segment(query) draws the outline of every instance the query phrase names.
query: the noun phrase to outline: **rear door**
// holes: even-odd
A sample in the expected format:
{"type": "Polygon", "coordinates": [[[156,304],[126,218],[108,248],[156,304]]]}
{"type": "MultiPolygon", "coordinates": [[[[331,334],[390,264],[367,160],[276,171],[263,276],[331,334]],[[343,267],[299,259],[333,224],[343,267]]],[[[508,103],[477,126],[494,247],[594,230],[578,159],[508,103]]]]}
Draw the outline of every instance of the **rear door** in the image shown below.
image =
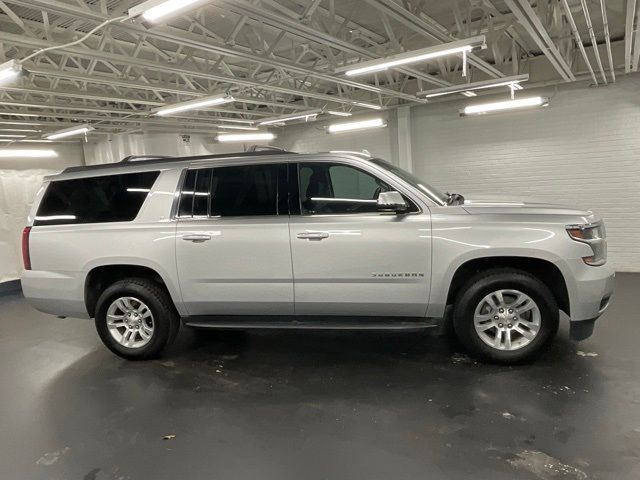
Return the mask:
{"type": "Polygon", "coordinates": [[[410,213],[399,215],[379,212],[375,201],[381,191],[402,190],[389,179],[384,179],[373,169],[364,166],[338,162],[332,160],[298,164],[300,215],[291,216],[291,239],[295,286],[296,314],[313,315],[424,316],[429,297],[431,256],[430,235],[430,215],[405,195],[405,200],[411,204],[410,213]]]}
{"type": "Polygon", "coordinates": [[[287,205],[287,170],[285,164],[253,164],[190,169],[186,173],[181,191],[177,215],[176,260],[183,300],[189,315],[284,315],[293,313],[293,283],[287,205]]]}

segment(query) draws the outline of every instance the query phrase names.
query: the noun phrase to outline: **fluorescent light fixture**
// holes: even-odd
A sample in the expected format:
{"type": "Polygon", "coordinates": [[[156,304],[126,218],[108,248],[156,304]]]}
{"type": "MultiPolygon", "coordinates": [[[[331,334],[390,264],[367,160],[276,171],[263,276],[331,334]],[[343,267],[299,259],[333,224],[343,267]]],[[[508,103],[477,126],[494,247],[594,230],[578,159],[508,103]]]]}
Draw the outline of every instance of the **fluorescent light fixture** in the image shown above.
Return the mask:
{"type": "Polygon", "coordinates": [[[269,132],[263,132],[265,133],[242,134],[220,134],[215,137],[218,142],[238,142],[261,141],[270,141],[276,138],[274,134],[269,132]]]}
{"type": "Polygon", "coordinates": [[[16,134],[0,134],[0,137],[5,138],[26,138],[27,136],[28,135],[16,134]]]}
{"type": "Polygon", "coordinates": [[[57,152],[53,150],[47,149],[0,149],[0,158],[54,158],[58,156],[57,152]]]}
{"type": "Polygon", "coordinates": [[[241,130],[250,131],[258,131],[259,129],[258,127],[246,126],[226,125],[215,125],[216,128],[229,129],[241,130]]]}
{"type": "Polygon", "coordinates": [[[385,127],[387,125],[382,118],[376,118],[368,120],[354,122],[333,124],[329,125],[328,130],[329,133],[339,133],[344,132],[364,129],[385,127]]]}
{"type": "Polygon", "coordinates": [[[347,117],[352,116],[352,113],[348,112],[338,111],[333,111],[329,110],[325,112],[327,113],[335,116],[347,117]]]}
{"type": "Polygon", "coordinates": [[[127,188],[126,190],[127,192],[138,193],[149,193],[150,191],[150,189],[146,188],[127,188]]]}
{"type": "Polygon", "coordinates": [[[38,126],[42,124],[38,122],[34,122],[14,121],[0,121],[0,125],[8,125],[29,126],[38,126]]]}
{"type": "Polygon", "coordinates": [[[189,110],[205,108],[232,102],[236,100],[231,96],[226,94],[218,94],[211,96],[198,98],[193,100],[178,103],[164,106],[151,110],[151,114],[162,116],[169,115],[189,110]]]}
{"type": "Polygon", "coordinates": [[[517,109],[532,107],[544,106],[548,105],[548,98],[537,96],[511,100],[466,106],[460,113],[463,116],[489,113],[493,112],[517,109]]]}
{"type": "Polygon", "coordinates": [[[315,119],[318,114],[321,113],[321,110],[313,110],[302,114],[283,116],[265,120],[257,122],[260,125],[271,125],[284,123],[288,121],[305,119],[305,123],[306,122],[312,119],[315,119]]]}
{"type": "Polygon", "coordinates": [[[354,101],[353,104],[354,105],[363,107],[376,110],[381,110],[382,108],[382,106],[374,104],[364,102],[354,101]]]}
{"type": "Polygon", "coordinates": [[[225,122],[236,123],[252,125],[256,122],[252,120],[237,119],[233,118],[221,117],[214,117],[213,120],[220,122],[225,122]]]}
{"type": "Polygon", "coordinates": [[[40,132],[40,130],[30,129],[7,128],[6,128],[0,128],[0,131],[3,132],[40,132]]]}
{"type": "Polygon", "coordinates": [[[43,135],[43,138],[49,140],[54,140],[67,137],[76,135],[85,134],[96,129],[87,124],[82,124],[53,132],[49,133],[43,135]]]}
{"type": "Polygon", "coordinates": [[[14,79],[19,75],[22,70],[22,65],[15,60],[10,60],[10,61],[0,64],[0,84],[10,81],[14,79]]]}
{"type": "Polygon", "coordinates": [[[185,10],[194,8],[200,4],[204,4],[208,0],[149,0],[129,9],[128,14],[129,18],[135,18],[141,15],[146,21],[153,22],[158,22],[170,15],[179,13],[185,10]]]}
{"type": "Polygon", "coordinates": [[[348,66],[337,68],[336,72],[345,71],[346,76],[354,76],[377,72],[400,66],[423,61],[444,56],[466,53],[470,52],[475,48],[486,48],[486,43],[485,36],[481,35],[474,37],[456,41],[390,56],[380,59],[372,60],[348,66]]]}
{"type": "Polygon", "coordinates": [[[515,89],[522,89],[519,83],[529,81],[529,75],[527,74],[514,76],[498,78],[489,80],[456,85],[418,92],[415,96],[426,98],[432,98],[445,95],[461,93],[466,96],[476,96],[472,91],[505,86],[512,87],[515,89]]]}
{"type": "Polygon", "coordinates": [[[9,116],[28,117],[39,117],[43,115],[39,114],[27,113],[9,112],[0,112],[0,116],[9,116]]]}

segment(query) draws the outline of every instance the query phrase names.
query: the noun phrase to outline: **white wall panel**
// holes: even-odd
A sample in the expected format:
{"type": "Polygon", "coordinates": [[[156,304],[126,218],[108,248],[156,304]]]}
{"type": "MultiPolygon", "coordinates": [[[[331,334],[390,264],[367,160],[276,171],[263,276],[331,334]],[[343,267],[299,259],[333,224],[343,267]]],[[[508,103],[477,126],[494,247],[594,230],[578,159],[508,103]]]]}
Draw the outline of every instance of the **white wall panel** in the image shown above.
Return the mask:
{"type": "MultiPolygon", "coordinates": [[[[54,149],[59,157],[40,159],[16,158],[0,159],[0,282],[17,279],[22,269],[21,242],[21,234],[26,223],[26,219],[36,193],[42,182],[43,176],[53,174],[69,166],[82,165],[83,161],[82,147],[78,144],[30,144],[26,146],[11,145],[11,148],[40,149],[54,149]]],[[[0,146],[0,149],[9,147],[0,146]]]]}
{"type": "MultiPolygon", "coordinates": [[[[640,77],[619,78],[618,84],[598,88],[572,87],[539,92],[552,97],[550,106],[544,109],[461,118],[457,114],[459,108],[466,103],[480,103],[497,97],[483,97],[465,101],[440,103],[412,109],[412,144],[414,172],[436,187],[468,196],[478,194],[517,198],[531,198],[591,209],[605,218],[609,237],[609,256],[611,264],[619,271],[640,271],[640,100],[640,77]]],[[[534,92],[518,92],[522,96],[534,92]]]]}

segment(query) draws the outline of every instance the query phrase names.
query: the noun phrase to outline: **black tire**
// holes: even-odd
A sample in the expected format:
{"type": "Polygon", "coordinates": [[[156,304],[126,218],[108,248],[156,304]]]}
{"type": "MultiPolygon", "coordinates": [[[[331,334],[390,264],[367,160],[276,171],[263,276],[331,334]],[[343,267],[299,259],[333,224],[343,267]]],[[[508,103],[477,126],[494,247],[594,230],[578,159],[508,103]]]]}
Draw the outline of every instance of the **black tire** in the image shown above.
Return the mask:
{"type": "Polygon", "coordinates": [[[484,271],[471,278],[459,291],[455,301],[453,315],[453,323],[456,335],[462,344],[468,351],[479,359],[502,364],[516,364],[528,362],[539,356],[554,338],[557,332],[559,323],[559,309],[554,296],[547,286],[538,278],[526,272],[515,269],[502,268],[484,271]],[[474,316],[475,310],[484,297],[493,292],[502,289],[514,289],[526,294],[536,303],[540,311],[540,328],[537,334],[530,343],[515,350],[501,350],[488,345],[480,337],[476,331],[474,324],[474,316]]]}
{"type": "Polygon", "coordinates": [[[100,338],[107,348],[120,357],[130,360],[142,360],[156,358],[175,340],[180,326],[180,319],[169,295],[166,291],[153,282],[145,279],[135,278],[119,280],[105,289],[98,299],[95,316],[95,325],[100,338]],[[151,338],[147,344],[138,348],[130,348],[120,344],[110,333],[107,324],[107,311],[112,302],[122,296],[129,296],[137,298],[146,304],[152,313],[154,330],[151,338]]]}

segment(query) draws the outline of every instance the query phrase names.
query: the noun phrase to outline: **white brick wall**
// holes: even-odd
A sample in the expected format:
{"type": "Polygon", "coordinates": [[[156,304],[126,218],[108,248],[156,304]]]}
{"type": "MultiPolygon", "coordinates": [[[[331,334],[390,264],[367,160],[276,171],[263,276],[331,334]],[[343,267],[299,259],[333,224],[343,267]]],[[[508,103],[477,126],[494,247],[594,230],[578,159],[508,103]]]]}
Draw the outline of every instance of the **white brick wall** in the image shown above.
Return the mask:
{"type": "MultiPolygon", "coordinates": [[[[574,87],[538,92],[552,97],[550,107],[537,110],[462,118],[458,116],[458,108],[471,101],[439,103],[412,109],[412,147],[414,172],[436,187],[465,194],[493,194],[536,199],[591,209],[604,217],[608,229],[610,262],[617,271],[640,271],[640,76],[619,79],[616,85],[591,89],[574,87]]],[[[479,103],[491,97],[473,100],[479,103]]]]}

